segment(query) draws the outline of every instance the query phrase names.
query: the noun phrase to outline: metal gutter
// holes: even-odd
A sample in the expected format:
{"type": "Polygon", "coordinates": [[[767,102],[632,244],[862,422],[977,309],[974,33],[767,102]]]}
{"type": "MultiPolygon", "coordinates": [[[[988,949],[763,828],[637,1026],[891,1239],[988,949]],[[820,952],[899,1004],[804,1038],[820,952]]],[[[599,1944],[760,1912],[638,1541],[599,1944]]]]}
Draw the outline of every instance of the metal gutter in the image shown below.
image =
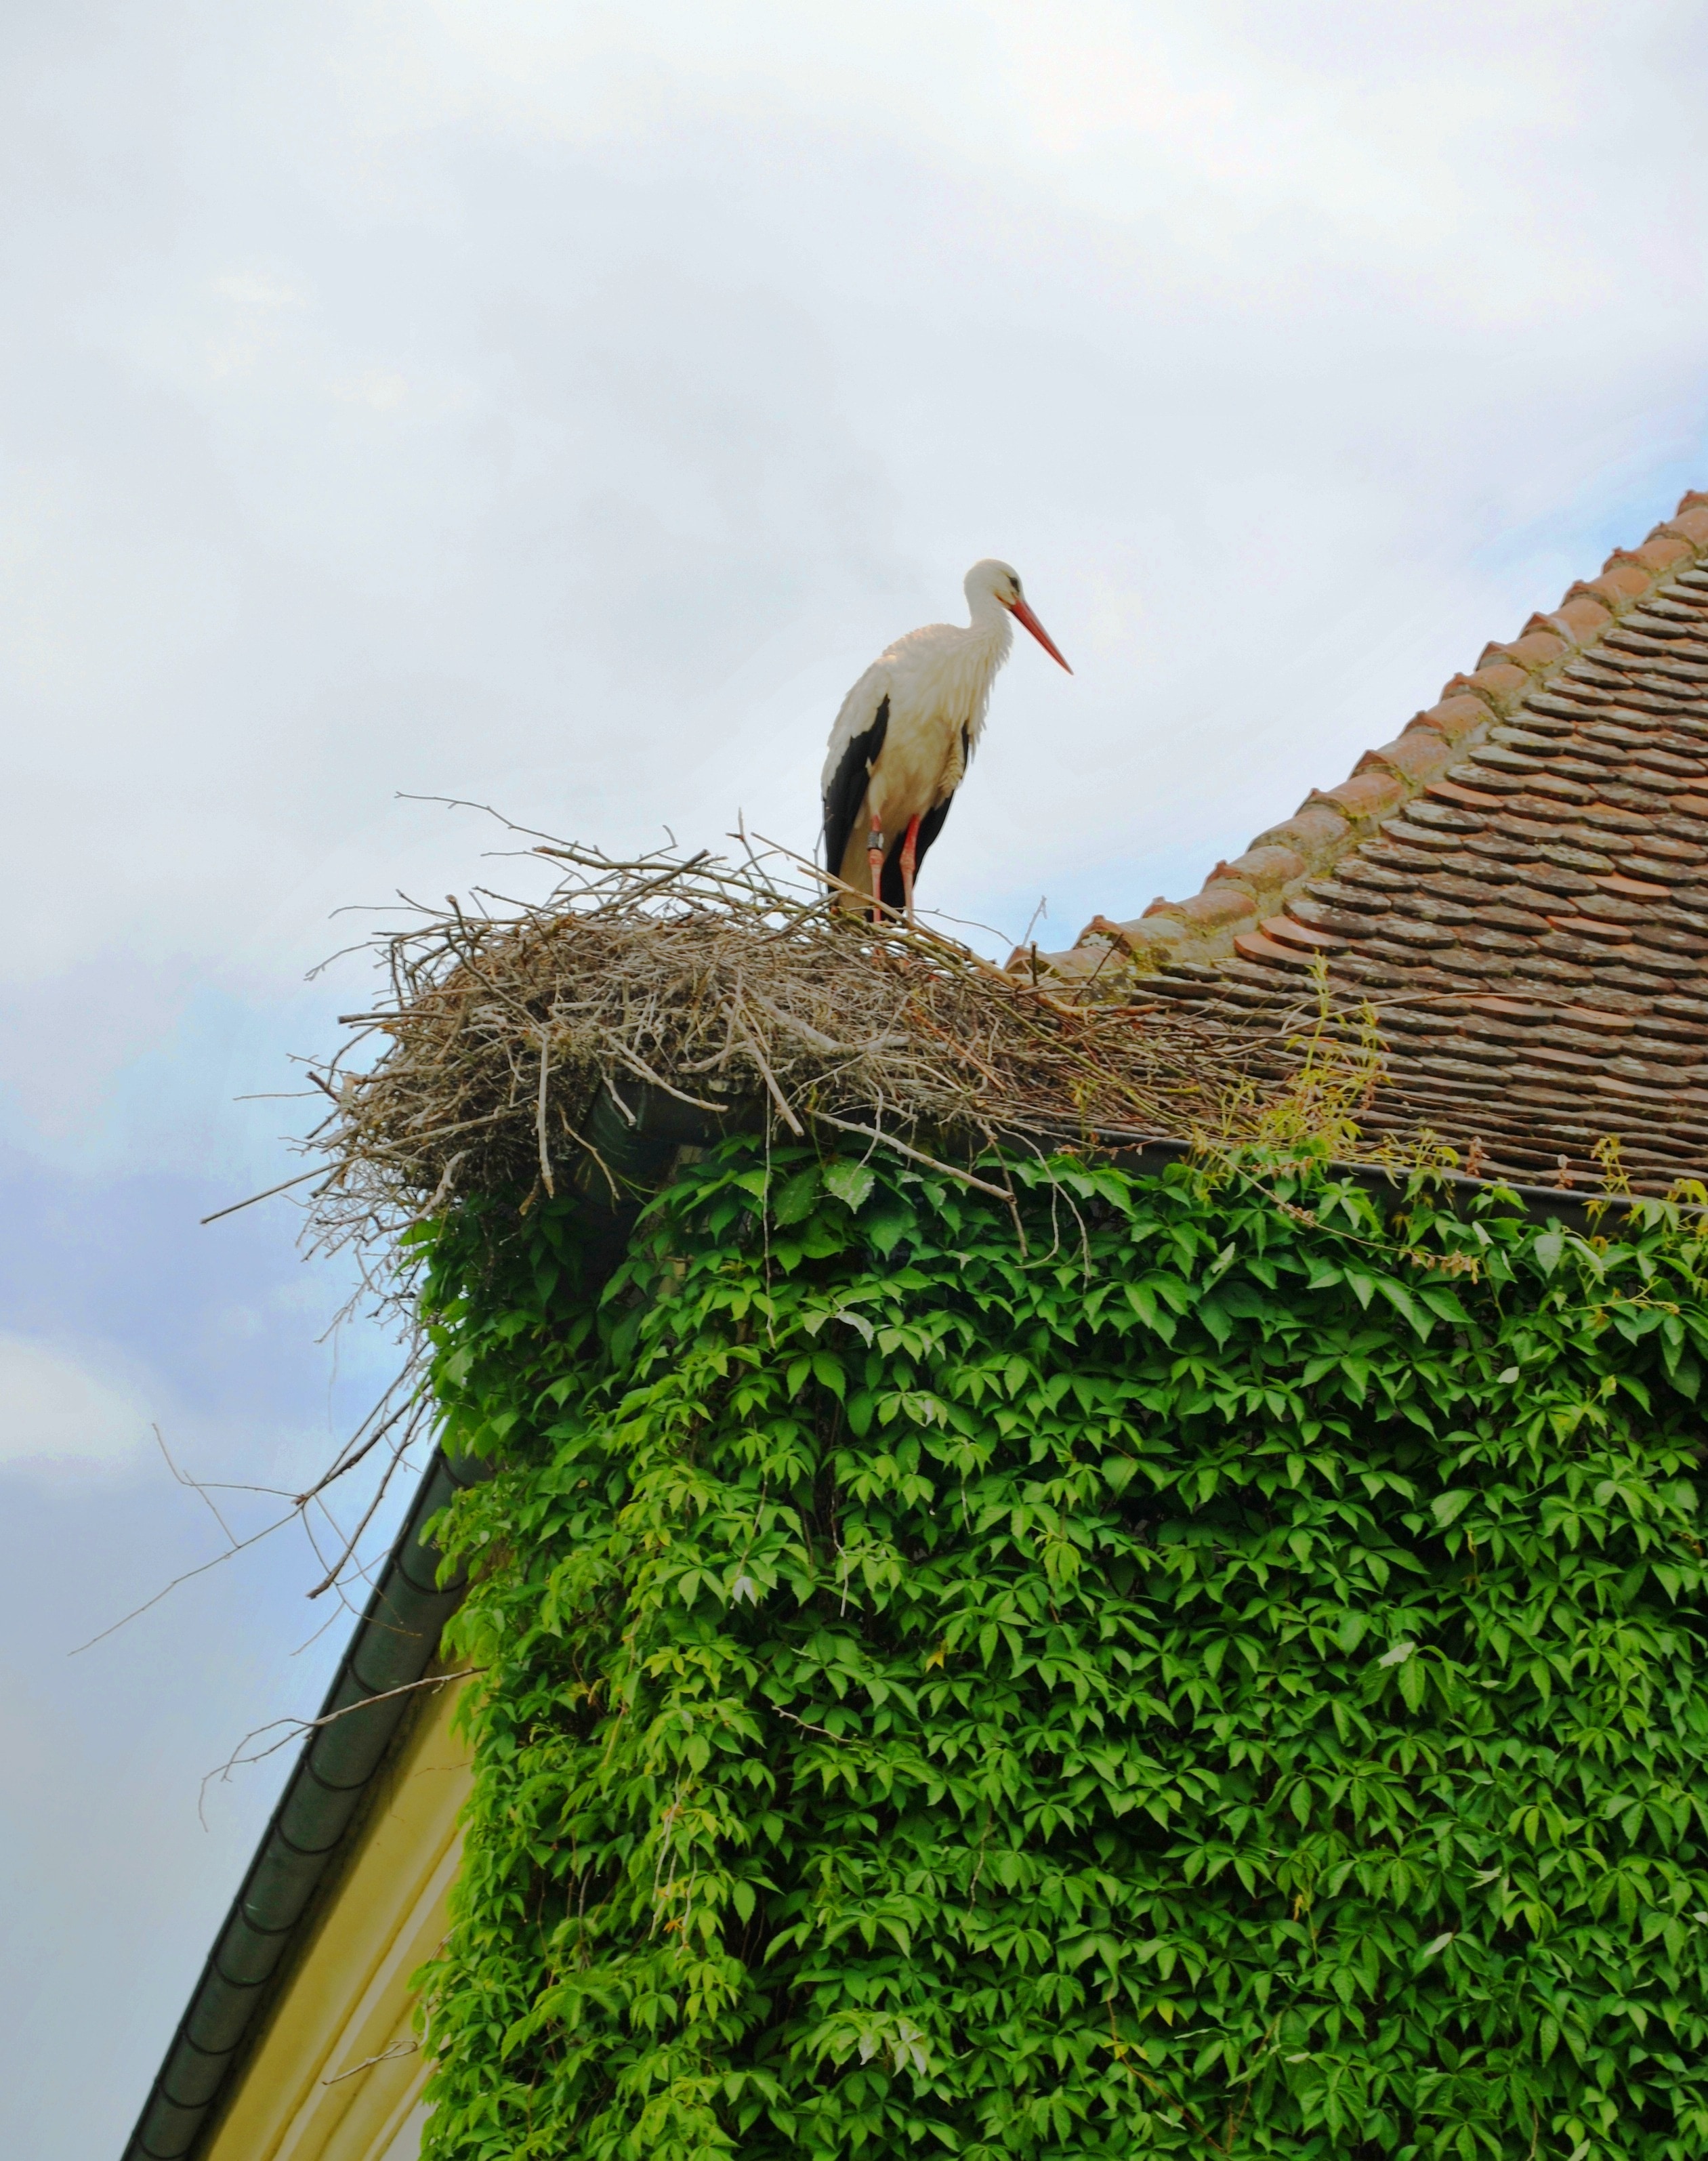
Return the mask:
{"type": "MultiPolygon", "coordinates": [[[[213,1947],[123,2154],[122,2161],[191,2161],[227,2101],[276,1988],[286,1977],[314,1900],[414,1697],[392,1694],[424,1676],[444,1627],[467,1588],[463,1575],[438,1584],[439,1549],[421,1539],[422,1527],[461,1490],[490,1475],[492,1466],[435,1453],[331,1686],[320,1716],[346,1713],[310,1733],[213,1947]]],[[[621,1256],[641,1204],[633,1195],[664,1183],[680,1147],[705,1147],[760,1122],[763,1107],[747,1100],[713,1118],[655,1089],[641,1088],[623,1105],[601,1096],[589,1121],[588,1137],[626,1191],[620,1199],[596,1166],[584,1161],[572,1181],[601,1216],[591,1273],[602,1277],[621,1256]]],[[[1505,1185],[1523,1217],[1586,1228],[1590,1203],[1620,1209],[1633,1200],[1505,1185]]],[[[1190,1143],[1162,1138],[1096,1147],[1096,1153],[1136,1173],[1154,1174],[1191,1152],[1190,1143]]],[[[1390,1202],[1403,1199],[1404,1175],[1367,1164],[1336,1163],[1330,1168],[1390,1202]]],[[[1455,1200],[1497,1189],[1502,1182],[1436,1173],[1455,1200]]]]}

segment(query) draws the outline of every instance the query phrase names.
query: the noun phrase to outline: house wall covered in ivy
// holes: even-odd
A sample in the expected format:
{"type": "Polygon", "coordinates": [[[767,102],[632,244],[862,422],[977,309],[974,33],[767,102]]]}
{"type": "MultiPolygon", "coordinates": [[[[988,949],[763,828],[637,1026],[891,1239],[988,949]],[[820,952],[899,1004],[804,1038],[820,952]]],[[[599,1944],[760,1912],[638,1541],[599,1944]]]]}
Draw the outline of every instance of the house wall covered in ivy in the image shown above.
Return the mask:
{"type": "Polygon", "coordinates": [[[1708,1699],[1700,1517],[1705,1246],[1675,1207],[1606,1208],[1585,1235],[1528,1221],[1495,1190],[1453,1212],[1424,1175],[1386,1213],[1355,1185],[1255,1153],[1150,1179],[1064,1159],[993,1169],[1013,1205],[932,1171],[768,1148],[754,1138],[680,1169],[601,1284],[583,1202],[468,1200],[420,1232],[446,1443],[498,1465],[445,1527],[476,1585],[454,1626],[458,1658],[485,1673],[470,1716],[476,1779],[454,1928],[426,1981],[438,2161],[1088,2158],[1096,2155],[1696,2157],[1708,2143],[1708,1699]]]}

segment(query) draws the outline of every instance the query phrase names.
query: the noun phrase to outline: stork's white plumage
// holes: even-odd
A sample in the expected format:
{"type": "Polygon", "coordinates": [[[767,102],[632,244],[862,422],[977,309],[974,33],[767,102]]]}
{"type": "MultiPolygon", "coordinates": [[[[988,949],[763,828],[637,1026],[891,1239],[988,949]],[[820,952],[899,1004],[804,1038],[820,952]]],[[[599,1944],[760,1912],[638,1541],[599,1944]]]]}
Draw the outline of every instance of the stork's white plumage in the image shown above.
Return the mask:
{"type": "Polygon", "coordinates": [[[963,584],[971,618],[968,627],[935,623],[909,633],[889,647],[850,690],[833,726],[822,778],[825,869],[842,881],[844,905],[878,911],[878,903],[912,914],[914,871],[937,836],[982,732],[992,685],[1012,646],[1011,617],[1019,620],[1065,670],[1069,666],[1024,599],[1018,575],[1006,563],[989,558],[973,565],[963,584]]]}

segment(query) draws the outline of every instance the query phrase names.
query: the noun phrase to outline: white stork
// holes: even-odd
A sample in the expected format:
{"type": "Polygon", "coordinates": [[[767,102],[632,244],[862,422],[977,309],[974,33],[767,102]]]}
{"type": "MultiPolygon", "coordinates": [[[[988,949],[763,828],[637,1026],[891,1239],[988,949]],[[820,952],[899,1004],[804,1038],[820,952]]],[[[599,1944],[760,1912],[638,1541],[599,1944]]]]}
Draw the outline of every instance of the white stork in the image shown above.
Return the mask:
{"type": "Polygon", "coordinates": [[[993,679],[1011,649],[1010,616],[1018,619],[1065,669],[1071,670],[1023,597],[1019,576],[1007,563],[988,558],[974,565],[963,583],[971,618],[969,627],[930,624],[901,637],[871,665],[846,695],[831,732],[821,784],[825,869],[843,882],[843,906],[904,910],[911,923],[916,869],[935,840],[982,732],[993,679]]]}

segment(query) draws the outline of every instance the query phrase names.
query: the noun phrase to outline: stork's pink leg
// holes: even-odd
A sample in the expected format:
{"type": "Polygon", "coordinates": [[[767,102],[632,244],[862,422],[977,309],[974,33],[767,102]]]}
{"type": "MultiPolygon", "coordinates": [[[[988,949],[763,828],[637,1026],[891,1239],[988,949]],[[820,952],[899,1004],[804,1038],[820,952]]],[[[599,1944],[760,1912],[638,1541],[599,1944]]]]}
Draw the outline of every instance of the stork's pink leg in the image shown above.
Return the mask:
{"type": "Polygon", "coordinates": [[[916,871],[916,844],[921,821],[920,816],[916,814],[909,821],[900,853],[900,867],[907,922],[911,928],[914,923],[914,887],[916,871]]]}
{"type": "Polygon", "coordinates": [[[881,883],[884,857],[884,840],[881,827],[874,819],[869,831],[867,851],[872,897],[871,919],[875,924],[882,921],[881,883]]]}

